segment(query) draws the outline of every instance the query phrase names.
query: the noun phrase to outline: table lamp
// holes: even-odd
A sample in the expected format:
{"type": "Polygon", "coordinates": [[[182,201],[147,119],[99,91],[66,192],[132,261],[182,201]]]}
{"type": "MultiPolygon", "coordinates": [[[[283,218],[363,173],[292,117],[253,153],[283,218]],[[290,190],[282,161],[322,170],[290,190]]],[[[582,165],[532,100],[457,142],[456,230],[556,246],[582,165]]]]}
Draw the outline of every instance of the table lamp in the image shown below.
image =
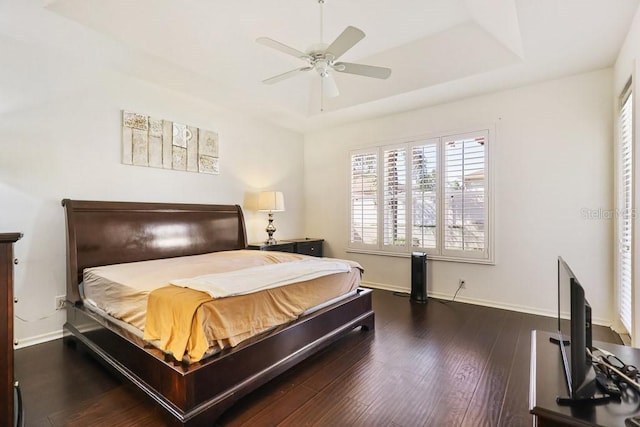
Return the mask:
{"type": "Polygon", "coordinates": [[[273,212],[281,212],[285,210],[283,193],[276,191],[268,191],[259,193],[258,206],[258,211],[264,212],[268,212],[268,224],[265,230],[268,234],[268,238],[264,243],[268,245],[276,244],[278,242],[272,237],[277,228],[273,224],[273,212]]]}

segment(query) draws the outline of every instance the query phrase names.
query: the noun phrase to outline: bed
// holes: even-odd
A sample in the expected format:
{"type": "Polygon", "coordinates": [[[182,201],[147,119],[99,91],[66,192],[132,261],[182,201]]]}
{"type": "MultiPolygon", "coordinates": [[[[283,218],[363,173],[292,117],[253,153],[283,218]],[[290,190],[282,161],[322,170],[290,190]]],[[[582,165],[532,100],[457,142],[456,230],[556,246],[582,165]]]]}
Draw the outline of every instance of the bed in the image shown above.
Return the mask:
{"type": "Polygon", "coordinates": [[[67,231],[67,321],[64,326],[67,340],[74,340],[87,349],[103,363],[137,387],[164,411],[169,424],[183,426],[209,426],[224,411],[241,397],[357,328],[367,331],[374,328],[374,315],[371,302],[371,291],[359,288],[354,292],[321,308],[245,340],[194,363],[181,362],[148,343],[116,320],[99,314],[82,303],[81,288],[84,270],[93,267],[183,257],[227,251],[241,251],[247,247],[245,225],[241,208],[236,205],[218,205],[85,201],[64,199],[67,231]]]}

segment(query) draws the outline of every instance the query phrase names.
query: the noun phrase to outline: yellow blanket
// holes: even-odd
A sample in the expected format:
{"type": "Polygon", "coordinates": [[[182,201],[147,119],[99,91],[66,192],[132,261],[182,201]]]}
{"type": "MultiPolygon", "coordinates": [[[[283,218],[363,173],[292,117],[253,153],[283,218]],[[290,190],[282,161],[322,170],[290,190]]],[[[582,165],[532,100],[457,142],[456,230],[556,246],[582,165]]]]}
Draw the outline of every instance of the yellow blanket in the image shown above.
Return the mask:
{"type": "Polygon", "coordinates": [[[295,319],[306,310],[356,289],[360,282],[361,272],[360,268],[353,268],[350,272],[334,274],[311,280],[249,294],[217,299],[211,298],[208,294],[195,290],[171,285],[154,290],[149,294],[144,335],[145,340],[159,340],[158,348],[172,353],[177,360],[186,359],[189,363],[200,361],[210,347],[216,346],[220,349],[234,346],[248,338],[295,319]]]}
{"type": "Polygon", "coordinates": [[[197,309],[204,303],[214,299],[206,293],[175,286],[167,286],[157,289],[149,294],[147,306],[147,316],[144,336],[144,340],[159,340],[159,346],[166,351],[171,352],[177,360],[181,360],[186,353],[203,355],[208,348],[208,344],[203,330],[194,319],[197,309]]]}

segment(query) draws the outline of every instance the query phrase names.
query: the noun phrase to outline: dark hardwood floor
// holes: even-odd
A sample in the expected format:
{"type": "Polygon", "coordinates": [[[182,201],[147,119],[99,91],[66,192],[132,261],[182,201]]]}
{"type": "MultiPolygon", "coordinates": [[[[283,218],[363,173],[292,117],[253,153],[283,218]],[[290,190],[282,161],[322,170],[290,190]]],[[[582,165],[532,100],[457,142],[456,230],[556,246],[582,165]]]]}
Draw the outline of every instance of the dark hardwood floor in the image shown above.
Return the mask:
{"type": "MultiPolygon", "coordinates": [[[[376,330],[368,332],[356,331],[244,398],[226,412],[216,423],[220,426],[341,426],[531,426],[532,419],[528,412],[530,333],[532,329],[555,331],[555,319],[460,303],[430,299],[428,304],[413,304],[405,297],[375,290],[376,330]]],[[[88,355],[58,340],[16,351],[16,376],[23,390],[27,426],[163,426],[161,415],[147,399],[109,373],[88,355]]],[[[608,328],[595,327],[594,340],[621,343],[619,337],[608,328]]]]}

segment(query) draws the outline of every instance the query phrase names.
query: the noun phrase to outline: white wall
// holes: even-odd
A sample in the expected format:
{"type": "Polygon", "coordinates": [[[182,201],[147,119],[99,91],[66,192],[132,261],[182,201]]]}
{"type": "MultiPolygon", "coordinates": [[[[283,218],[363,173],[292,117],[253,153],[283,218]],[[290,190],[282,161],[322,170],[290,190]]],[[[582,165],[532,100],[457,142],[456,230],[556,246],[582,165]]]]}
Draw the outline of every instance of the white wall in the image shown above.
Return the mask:
{"type": "MultiPolygon", "coordinates": [[[[638,151],[637,137],[640,124],[640,95],[640,83],[637,79],[640,75],[640,8],[634,17],[631,27],[624,42],[614,66],[614,88],[611,100],[617,117],[620,105],[620,96],[630,78],[632,78],[632,91],[634,95],[633,103],[634,119],[634,148],[635,152],[634,159],[634,193],[633,197],[634,209],[637,213],[640,194],[640,157],[638,151]]],[[[636,347],[640,346],[640,298],[632,295],[632,305],[633,309],[632,320],[633,326],[630,332],[632,345],[636,347]]],[[[637,288],[638,278],[638,268],[640,268],[640,249],[637,243],[634,243],[632,272],[634,288],[637,288]]],[[[640,226],[636,215],[633,226],[634,242],[640,241],[640,226]]],[[[639,295],[636,290],[635,295],[639,295]]]]}
{"type": "Polygon", "coordinates": [[[617,102],[618,97],[631,76],[637,71],[637,60],[640,55],[640,9],[638,9],[635,15],[628,33],[617,57],[614,67],[614,91],[613,95],[617,102]]]}
{"type": "MultiPolygon", "coordinates": [[[[25,237],[14,246],[20,262],[16,269],[15,291],[20,301],[15,307],[16,315],[25,320],[16,320],[15,336],[24,344],[59,336],[65,313],[54,311],[54,296],[65,294],[65,229],[61,198],[106,200],[241,204],[260,189],[278,189],[285,193],[287,211],[276,215],[277,237],[296,237],[303,231],[303,136],[216,107],[194,98],[115,73],[93,68],[61,53],[6,38],[0,38],[3,54],[0,58],[0,162],[0,232],[23,232],[25,237]],[[220,134],[221,172],[219,176],[121,165],[121,109],[144,113],[216,131],[220,134]]],[[[245,210],[249,241],[265,239],[266,214],[245,210]]]]}
{"type": "MultiPolygon", "coordinates": [[[[555,257],[563,254],[580,278],[594,307],[596,319],[611,320],[612,221],[582,219],[582,209],[612,209],[611,99],[612,71],[607,70],[359,123],[312,134],[305,137],[204,102],[196,98],[119,73],[108,71],[91,61],[99,54],[71,52],[75,44],[63,51],[44,46],[47,38],[36,24],[19,26],[36,42],[21,42],[0,34],[0,232],[21,231],[26,236],[16,244],[16,255],[21,261],[16,270],[17,317],[15,335],[24,344],[58,336],[65,314],[53,311],[54,297],[65,293],[64,219],[61,198],[241,204],[259,189],[276,189],[285,192],[287,211],[276,215],[277,238],[308,236],[327,238],[325,247],[329,255],[356,259],[366,267],[365,281],[396,289],[409,290],[409,259],[345,253],[348,230],[348,151],[353,148],[428,133],[491,124],[498,130],[495,143],[496,265],[492,266],[430,261],[430,290],[433,295],[452,296],[460,276],[469,284],[458,299],[548,314],[555,310],[555,257]],[[120,165],[120,113],[123,108],[218,131],[221,138],[221,175],[214,176],[120,165]]],[[[250,242],[264,238],[264,215],[245,210],[250,242]]]]}
{"type": "Polygon", "coordinates": [[[607,213],[612,209],[612,71],[608,69],[438,106],[344,126],[305,136],[305,172],[306,234],[327,239],[325,248],[330,256],[345,257],[359,261],[365,268],[364,280],[377,286],[406,291],[410,291],[410,259],[403,258],[346,253],[348,230],[348,152],[352,149],[440,131],[474,129],[478,125],[495,125],[497,136],[493,143],[495,190],[495,236],[496,264],[492,266],[429,260],[429,290],[432,295],[450,298],[456,290],[459,278],[465,278],[467,286],[456,299],[549,315],[557,314],[557,255],[563,255],[581,281],[594,310],[594,321],[609,323],[612,317],[612,299],[611,295],[613,222],[609,219],[584,219],[585,209],[597,216],[600,209],[607,213]]]}

